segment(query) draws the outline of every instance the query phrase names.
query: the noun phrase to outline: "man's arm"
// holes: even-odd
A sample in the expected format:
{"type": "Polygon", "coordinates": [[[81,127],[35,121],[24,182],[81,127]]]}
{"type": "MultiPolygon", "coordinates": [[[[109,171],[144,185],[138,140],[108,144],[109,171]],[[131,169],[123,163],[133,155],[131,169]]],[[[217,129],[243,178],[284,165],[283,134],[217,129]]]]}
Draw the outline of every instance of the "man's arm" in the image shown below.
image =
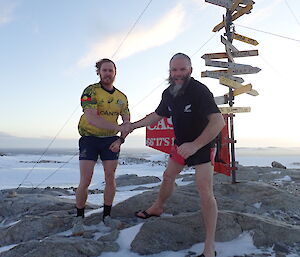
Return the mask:
{"type": "Polygon", "coordinates": [[[178,153],[186,159],[187,158],[192,155],[201,148],[203,147],[216,138],[225,125],[225,122],[223,117],[221,113],[213,113],[208,116],[208,118],[209,122],[201,134],[194,141],[182,144],[179,148],[178,146],[178,153]]]}
{"type": "Polygon", "coordinates": [[[95,109],[90,108],[84,110],[84,114],[89,124],[98,128],[106,129],[111,130],[119,131],[123,131],[123,129],[121,125],[111,123],[103,118],[97,114],[97,110],[95,109]]]}
{"type": "Polygon", "coordinates": [[[125,114],[127,115],[121,115],[123,122],[123,124],[121,126],[122,129],[124,128],[125,129],[120,131],[122,132],[121,133],[120,138],[119,138],[110,145],[109,149],[114,152],[118,152],[120,151],[121,143],[122,145],[125,141],[126,136],[130,133],[130,126],[131,128],[130,119],[130,115],[128,114],[129,115],[125,114]]]}
{"type": "Polygon", "coordinates": [[[121,131],[121,137],[125,139],[130,132],[131,125],[130,124],[130,115],[128,114],[124,115],[121,115],[123,122],[124,123],[120,126],[125,128],[124,129],[124,130],[121,131]]]}
{"type": "Polygon", "coordinates": [[[148,126],[154,124],[162,119],[163,117],[158,115],[156,112],[152,112],[142,119],[133,123],[132,124],[132,129],[134,129],[143,127],[148,126]]]}

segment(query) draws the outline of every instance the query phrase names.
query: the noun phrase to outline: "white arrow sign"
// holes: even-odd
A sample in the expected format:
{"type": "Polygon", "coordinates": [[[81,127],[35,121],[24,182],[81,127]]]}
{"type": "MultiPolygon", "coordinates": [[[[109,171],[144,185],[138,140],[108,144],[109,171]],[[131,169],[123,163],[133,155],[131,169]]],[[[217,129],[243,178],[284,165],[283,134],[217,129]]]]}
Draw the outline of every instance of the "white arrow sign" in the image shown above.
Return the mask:
{"type": "Polygon", "coordinates": [[[225,72],[218,70],[216,71],[207,71],[201,72],[201,77],[207,77],[211,78],[218,79],[222,76],[235,81],[241,83],[245,82],[244,81],[244,79],[240,77],[233,76],[227,73],[227,70],[225,70],[225,72]]]}
{"type": "Polygon", "coordinates": [[[210,66],[224,68],[228,68],[236,70],[237,69],[241,69],[254,68],[250,65],[247,65],[234,63],[230,62],[214,61],[213,61],[209,59],[205,59],[205,64],[206,66],[210,66]]]}

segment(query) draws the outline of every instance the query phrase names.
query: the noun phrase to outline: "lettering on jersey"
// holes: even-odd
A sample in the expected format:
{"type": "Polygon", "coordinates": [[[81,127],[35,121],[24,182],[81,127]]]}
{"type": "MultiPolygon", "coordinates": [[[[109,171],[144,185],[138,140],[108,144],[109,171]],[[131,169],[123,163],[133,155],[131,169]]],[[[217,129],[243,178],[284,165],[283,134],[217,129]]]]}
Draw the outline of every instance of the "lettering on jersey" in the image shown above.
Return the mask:
{"type": "Polygon", "coordinates": [[[186,105],[184,109],[184,112],[192,112],[191,109],[191,104],[187,105],[186,105]]]}
{"type": "Polygon", "coordinates": [[[100,115],[115,116],[119,115],[119,112],[115,112],[105,111],[100,111],[99,115],[100,113],[100,115]]]}

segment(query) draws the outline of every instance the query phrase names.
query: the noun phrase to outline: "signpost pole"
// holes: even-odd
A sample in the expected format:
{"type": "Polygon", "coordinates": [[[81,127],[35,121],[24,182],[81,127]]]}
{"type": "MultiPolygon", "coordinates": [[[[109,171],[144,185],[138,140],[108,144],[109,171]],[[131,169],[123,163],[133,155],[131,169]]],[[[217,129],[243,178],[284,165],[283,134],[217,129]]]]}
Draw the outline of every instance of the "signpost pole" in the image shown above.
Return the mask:
{"type": "MultiPolygon", "coordinates": [[[[233,184],[236,183],[236,170],[235,153],[235,149],[234,128],[234,115],[233,113],[229,115],[230,127],[230,140],[231,160],[231,166],[232,170],[231,175],[233,184]]],[[[227,36],[227,39],[231,44],[233,40],[234,29],[232,21],[232,13],[229,8],[226,9],[225,28],[225,36],[227,36]]],[[[229,106],[232,107],[234,103],[233,89],[229,87],[229,106]]],[[[231,58],[228,58],[228,62],[232,62],[231,58]]],[[[230,49],[226,47],[226,51],[230,51],[230,49]]]]}

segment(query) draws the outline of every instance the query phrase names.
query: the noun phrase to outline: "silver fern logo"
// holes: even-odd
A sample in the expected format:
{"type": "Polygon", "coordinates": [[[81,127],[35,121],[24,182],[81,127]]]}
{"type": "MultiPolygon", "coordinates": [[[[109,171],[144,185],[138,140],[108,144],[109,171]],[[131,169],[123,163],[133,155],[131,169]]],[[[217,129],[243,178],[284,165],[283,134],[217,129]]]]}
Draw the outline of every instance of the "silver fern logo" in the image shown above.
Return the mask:
{"type": "Polygon", "coordinates": [[[184,112],[191,112],[191,104],[187,105],[186,105],[184,109],[184,112]]]}

